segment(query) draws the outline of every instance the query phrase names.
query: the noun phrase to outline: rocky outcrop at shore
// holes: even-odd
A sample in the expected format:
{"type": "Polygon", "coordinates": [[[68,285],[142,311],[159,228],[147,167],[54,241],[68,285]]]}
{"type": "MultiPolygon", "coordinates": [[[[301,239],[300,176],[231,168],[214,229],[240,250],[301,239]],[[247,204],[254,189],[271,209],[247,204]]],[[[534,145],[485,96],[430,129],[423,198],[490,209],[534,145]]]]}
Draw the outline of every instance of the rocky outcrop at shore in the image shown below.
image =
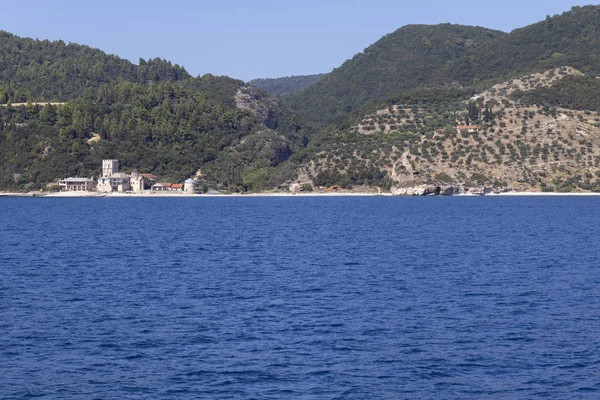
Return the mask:
{"type": "Polygon", "coordinates": [[[468,187],[457,185],[428,185],[424,184],[420,185],[401,187],[391,187],[391,193],[396,196],[442,196],[465,195],[485,195],[495,193],[503,193],[510,190],[506,188],[470,187],[468,187]]]}

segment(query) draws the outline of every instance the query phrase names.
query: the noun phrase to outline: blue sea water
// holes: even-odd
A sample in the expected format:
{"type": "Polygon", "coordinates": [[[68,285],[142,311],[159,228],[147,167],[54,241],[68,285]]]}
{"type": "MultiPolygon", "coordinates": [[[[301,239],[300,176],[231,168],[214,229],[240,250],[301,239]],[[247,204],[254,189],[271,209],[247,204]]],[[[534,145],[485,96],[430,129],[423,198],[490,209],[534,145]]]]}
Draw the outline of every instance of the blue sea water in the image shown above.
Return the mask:
{"type": "Polygon", "coordinates": [[[0,398],[5,399],[196,399],[522,399],[539,398],[564,399],[600,398],[600,197],[545,198],[292,198],[48,199],[0,198],[0,398]]]}

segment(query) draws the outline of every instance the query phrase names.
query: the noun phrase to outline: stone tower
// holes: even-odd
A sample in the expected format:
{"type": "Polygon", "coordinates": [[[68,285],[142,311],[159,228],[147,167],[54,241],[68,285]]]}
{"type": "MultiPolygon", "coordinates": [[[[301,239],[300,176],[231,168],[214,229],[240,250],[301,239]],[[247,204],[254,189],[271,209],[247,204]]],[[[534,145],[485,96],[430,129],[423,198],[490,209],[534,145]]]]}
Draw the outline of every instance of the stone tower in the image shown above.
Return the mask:
{"type": "Polygon", "coordinates": [[[118,164],[118,160],[103,160],[102,169],[102,176],[105,177],[111,177],[113,174],[118,172],[119,168],[118,164]]]}
{"type": "Polygon", "coordinates": [[[194,180],[190,178],[191,179],[187,179],[184,184],[184,192],[187,194],[194,194],[195,192],[195,182],[194,180]]]}

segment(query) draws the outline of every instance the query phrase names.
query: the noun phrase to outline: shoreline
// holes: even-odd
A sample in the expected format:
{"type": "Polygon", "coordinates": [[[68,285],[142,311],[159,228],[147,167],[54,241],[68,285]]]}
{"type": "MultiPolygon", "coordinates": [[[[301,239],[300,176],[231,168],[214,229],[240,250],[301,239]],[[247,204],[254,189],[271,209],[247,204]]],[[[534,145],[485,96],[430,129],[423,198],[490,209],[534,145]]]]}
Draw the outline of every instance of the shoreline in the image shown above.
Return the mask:
{"type": "Polygon", "coordinates": [[[299,193],[273,192],[274,193],[250,193],[242,194],[238,193],[228,194],[188,194],[180,192],[168,193],[169,192],[157,193],[153,192],[137,193],[122,193],[116,192],[108,193],[86,192],[57,192],[53,193],[33,192],[26,193],[6,192],[0,192],[0,197],[19,197],[52,198],[195,198],[240,197],[359,197],[382,196],[394,196],[390,193],[350,192],[324,193],[317,192],[299,193]]]}
{"type": "Polygon", "coordinates": [[[22,193],[14,192],[0,192],[0,197],[62,198],[213,198],[232,197],[236,198],[247,197],[550,197],[566,197],[573,196],[577,197],[590,196],[600,196],[600,193],[588,192],[569,192],[565,193],[549,192],[518,192],[513,192],[491,193],[486,195],[470,194],[460,194],[448,196],[396,196],[390,193],[358,192],[317,192],[295,193],[278,192],[254,193],[241,194],[237,193],[231,194],[194,194],[192,195],[180,192],[168,193],[145,192],[143,193],[120,193],[116,192],[110,193],[86,192],[55,192],[51,193],[37,192],[22,193]]]}
{"type": "Polygon", "coordinates": [[[553,196],[558,197],[564,197],[573,196],[577,197],[586,196],[600,196],[600,193],[594,192],[540,192],[506,192],[502,193],[491,193],[484,196],[491,196],[518,197],[530,197],[534,196],[539,197],[549,197],[553,196]]]}

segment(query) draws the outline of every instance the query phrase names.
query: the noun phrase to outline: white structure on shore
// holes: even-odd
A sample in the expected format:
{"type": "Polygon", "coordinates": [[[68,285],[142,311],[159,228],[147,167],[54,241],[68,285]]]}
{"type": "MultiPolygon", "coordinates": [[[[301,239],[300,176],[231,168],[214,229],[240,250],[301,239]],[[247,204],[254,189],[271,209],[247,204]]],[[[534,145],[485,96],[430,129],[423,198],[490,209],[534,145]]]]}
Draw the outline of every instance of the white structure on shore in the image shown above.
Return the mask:
{"type": "Polygon", "coordinates": [[[184,184],[184,193],[189,194],[194,194],[195,192],[195,184],[196,182],[192,179],[190,178],[186,180],[184,184]]]}
{"type": "MultiPolygon", "coordinates": [[[[144,192],[144,177],[152,182],[156,181],[156,176],[149,174],[140,174],[137,170],[133,170],[131,174],[127,174],[119,171],[119,161],[114,159],[107,159],[102,161],[102,176],[98,179],[96,189],[99,193],[126,192],[140,193],[144,192]]],[[[151,192],[184,192],[187,194],[195,194],[196,181],[190,178],[185,181],[185,184],[175,183],[157,183],[152,186],[151,192]]],[[[71,177],[58,181],[63,191],[94,191],[94,178],[73,178],[71,177]]]]}
{"type": "Polygon", "coordinates": [[[97,191],[106,193],[111,192],[121,192],[132,191],[138,193],[143,192],[143,178],[137,171],[133,171],[131,176],[121,172],[119,172],[119,167],[118,160],[103,160],[102,170],[103,176],[98,179],[97,191]]]}
{"type": "Polygon", "coordinates": [[[130,182],[131,190],[135,193],[139,193],[143,192],[144,188],[144,183],[143,178],[137,170],[133,170],[131,175],[130,178],[130,182]]]}
{"type": "Polygon", "coordinates": [[[63,179],[59,181],[59,186],[61,186],[61,189],[65,191],[92,191],[94,187],[94,178],[88,178],[68,177],[70,178],[63,179]]]}

